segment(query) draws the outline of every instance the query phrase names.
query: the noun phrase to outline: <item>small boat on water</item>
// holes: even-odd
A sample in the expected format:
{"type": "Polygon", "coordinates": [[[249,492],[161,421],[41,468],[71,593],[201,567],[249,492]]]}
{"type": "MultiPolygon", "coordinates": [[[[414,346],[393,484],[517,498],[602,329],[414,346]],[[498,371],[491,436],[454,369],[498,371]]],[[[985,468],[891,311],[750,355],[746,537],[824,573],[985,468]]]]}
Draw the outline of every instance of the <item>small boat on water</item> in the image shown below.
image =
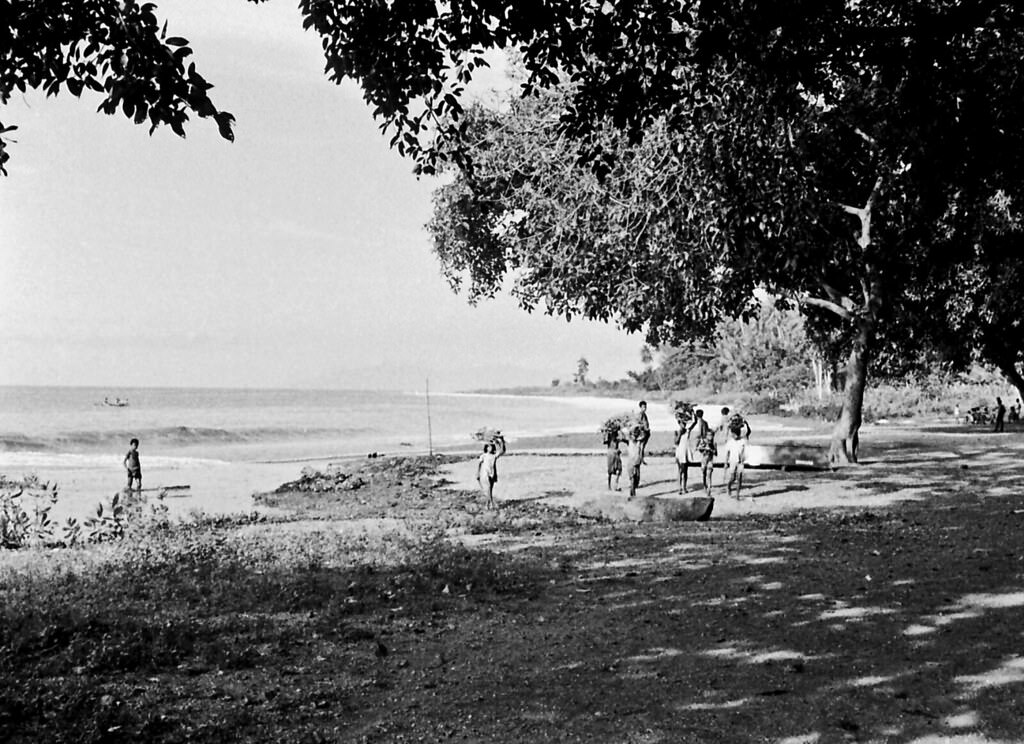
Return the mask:
{"type": "Polygon", "coordinates": [[[127,407],[129,403],[127,398],[123,400],[119,397],[112,401],[108,397],[104,397],[104,405],[108,406],[117,407],[127,407]]]}

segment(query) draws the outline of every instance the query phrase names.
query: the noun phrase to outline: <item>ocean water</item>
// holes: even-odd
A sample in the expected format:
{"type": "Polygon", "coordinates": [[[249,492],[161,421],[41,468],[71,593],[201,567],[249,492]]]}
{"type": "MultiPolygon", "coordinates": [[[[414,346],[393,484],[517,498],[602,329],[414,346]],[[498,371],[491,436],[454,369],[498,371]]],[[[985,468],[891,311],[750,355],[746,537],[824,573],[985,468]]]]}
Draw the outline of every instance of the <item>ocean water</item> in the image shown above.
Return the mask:
{"type": "MultiPolygon", "coordinates": [[[[187,484],[192,488],[175,502],[183,509],[200,508],[210,511],[248,511],[253,491],[269,490],[298,476],[301,468],[374,452],[385,454],[420,454],[432,448],[477,449],[472,433],[485,426],[503,430],[511,445],[526,436],[595,431],[595,446],[600,446],[596,431],[606,417],[635,408],[635,401],[604,398],[461,394],[343,391],[140,388],[116,390],[86,387],[0,387],[0,474],[16,478],[30,473],[60,485],[62,508],[72,514],[94,506],[98,498],[110,495],[124,485],[123,459],[131,437],[139,438],[145,488],[187,484]],[[128,401],[122,408],[104,403],[118,398],[128,401]]],[[[651,406],[652,426],[671,426],[671,418],[663,406],[651,406]]]]}

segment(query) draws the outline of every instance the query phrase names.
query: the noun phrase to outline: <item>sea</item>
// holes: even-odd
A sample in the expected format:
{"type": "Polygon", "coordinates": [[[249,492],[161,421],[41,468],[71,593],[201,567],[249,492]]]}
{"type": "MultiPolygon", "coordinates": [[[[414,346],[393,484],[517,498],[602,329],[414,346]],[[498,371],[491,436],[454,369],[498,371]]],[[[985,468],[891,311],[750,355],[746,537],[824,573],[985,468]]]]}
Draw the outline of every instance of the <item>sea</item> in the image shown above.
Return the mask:
{"type": "MultiPolygon", "coordinates": [[[[252,493],[270,490],[299,476],[303,467],[317,467],[370,454],[390,455],[478,449],[473,434],[483,427],[502,430],[511,447],[524,438],[578,432],[595,432],[595,447],[601,446],[596,431],[607,417],[635,409],[636,401],[602,397],[382,391],[76,387],[0,386],[0,474],[16,480],[30,475],[58,485],[59,497],[54,517],[85,515],[124,486],[123,460],[131,438],[139,438],[144,488],[189,487],[167,490],[167,501],[174,511],[247,512],[253,509],[252,493]]],[[[666,410],[663,423],[652,416],[652,425],[672,426],[666,410]]]]}

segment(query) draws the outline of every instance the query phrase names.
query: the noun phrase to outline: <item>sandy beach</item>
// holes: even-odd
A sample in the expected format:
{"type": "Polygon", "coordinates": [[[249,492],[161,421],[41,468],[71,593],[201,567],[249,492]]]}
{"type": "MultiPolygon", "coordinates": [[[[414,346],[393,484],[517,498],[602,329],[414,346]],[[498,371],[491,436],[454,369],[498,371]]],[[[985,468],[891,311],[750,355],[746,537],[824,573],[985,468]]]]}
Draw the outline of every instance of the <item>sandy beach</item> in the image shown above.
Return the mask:
{"type": "MultiPolygon", "coordinates": [[[[742,501],[727,498],[723,486],[724,472],[720,466],[713,469],[714,518],[822,507],[881,507],[899,500],[919,498],[932,487],[928,479],[960,476],[964,465],[978,473],[1007,467],[1005,452],[1024,449],[1013,435],[990,436],[985,429],[931,422],[865,426],[862,431],[862,467],[840,472],[781,472],[777,469],[748,468],[744,475],[742,501]],[[883,493],[874,487],[883,472],[887,486],[883,493]]],[[[606,486],[605,458],[595,422],[593,430],[538,436],[509,436],[509,452],[501,462],[496,498],[499,502],[530,501],[575,508],[592,501],[612,504],[626,497],[627,480],[620,480],[621,492],[609,492],[606,486]]],[[[226,514],[268,511],[253,500],[253,494],[269,491],[298,477],[304,468],[322,470],[330,466],[357,465],[366,455],[277,462],[210,463],[201,461],[148,465],[145,474],[146,487],[190,484],[190,490],[169,491],[166,502],[173,515],[186,518],[190,513],[226,514]]],[[[67,468],[44,472],[61,486],[62,498],[54,512],[56,518],[89,513],[101,499],[108,498],[120,488],[121,474],[113,467],[106,470],[67,468]]],[[[677,499],[678,495],[671,417],[655,414],[647,464],[642,470],[639,498],[677,499]]],[[[827,449],[830,426],[823,422],[785,417],[752,417],[753,444],[774,445],[788,443],[827,449]]],[[[471,492],[479,490],[474,476],[479,445],[467,437],[465,442],[438,447],[437,452],[467,458],[449,467],[446,476],[455,488],[471,492]]],[[[696,467],[689,468],[690,495],[700,495],[700,473],[696,467]]],[[[381,456],[403,456],[427,454],[420,450],[398,450],[381,456]]],[[[623,407],[621,400],[602,403],[607,410],[623,407]]]]}
{"type": "MultiPolygon", "coordinates": [[[[712,495],[716,498],[713,519],[821,508],[884,508],[900,501],[926,499],[938,489],[947,489],[967,482],[987,482],[986,491],[993,495],[1011,495],[1018,478],[1024,476],[1024,467],[1019,467],[1024,442],[1012,433],[993,435],[985,428],[930,422],[866,426],[862,430],[861,466],[842,470],[790,471],[768,468],[746,468],[741,501],[727,497],[723,486],[724,472],[721,467],[714,468],[712,495]]],[[[495,497],[498,502],[533,501],[575,508],[592,501],[608,504],[626,500],[626,480],[621,479],[622,492],[607,491],[604,450],[594,444],[595,436],[566,435],[523,440],[502,461],[495,497]]],[[[637,498],[678,499],[677,467],[672,452],[672,431],[654,431],[637,498]]],[[[795,442],[828,451],[829,425],[807,420],[752,417],[755,432],[751,443],[778,444],[795,442]]],[[[475,459],[450,466],[447,472],[455,488],[476,492],[475,459]]],[[[702,495],[699,468],[689,468],[689,495],[702,495]]]]}

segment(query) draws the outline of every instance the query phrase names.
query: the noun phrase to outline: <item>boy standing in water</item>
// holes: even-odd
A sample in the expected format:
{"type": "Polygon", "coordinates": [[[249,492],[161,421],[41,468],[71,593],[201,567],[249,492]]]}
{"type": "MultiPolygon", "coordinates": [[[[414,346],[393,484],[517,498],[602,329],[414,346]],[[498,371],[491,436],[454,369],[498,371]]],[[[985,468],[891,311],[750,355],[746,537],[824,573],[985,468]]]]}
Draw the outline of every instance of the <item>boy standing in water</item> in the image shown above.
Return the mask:
{"type": "Polygon", "coordinates": [[[493,493],[494,486],[498,479],[497,466],[497,459],[506,453],[506,443],[500,432],[496,432],[492,440],[484,445],[483,452],[478,460],[477,479],[481,487],[482,492],[487,498],[487,508],[495,508],[493,493]]]}
{"type": "Polygon", "coordinates": [[[133,482],[137,484],[138,491],[141,492],[142,488],[142,477],[140,461],[138,450],[139,442],[137,438],[130,439],[130,447],[123,461],[127,474],[127,483],[126,490],[132,490],[133,482]]]}

